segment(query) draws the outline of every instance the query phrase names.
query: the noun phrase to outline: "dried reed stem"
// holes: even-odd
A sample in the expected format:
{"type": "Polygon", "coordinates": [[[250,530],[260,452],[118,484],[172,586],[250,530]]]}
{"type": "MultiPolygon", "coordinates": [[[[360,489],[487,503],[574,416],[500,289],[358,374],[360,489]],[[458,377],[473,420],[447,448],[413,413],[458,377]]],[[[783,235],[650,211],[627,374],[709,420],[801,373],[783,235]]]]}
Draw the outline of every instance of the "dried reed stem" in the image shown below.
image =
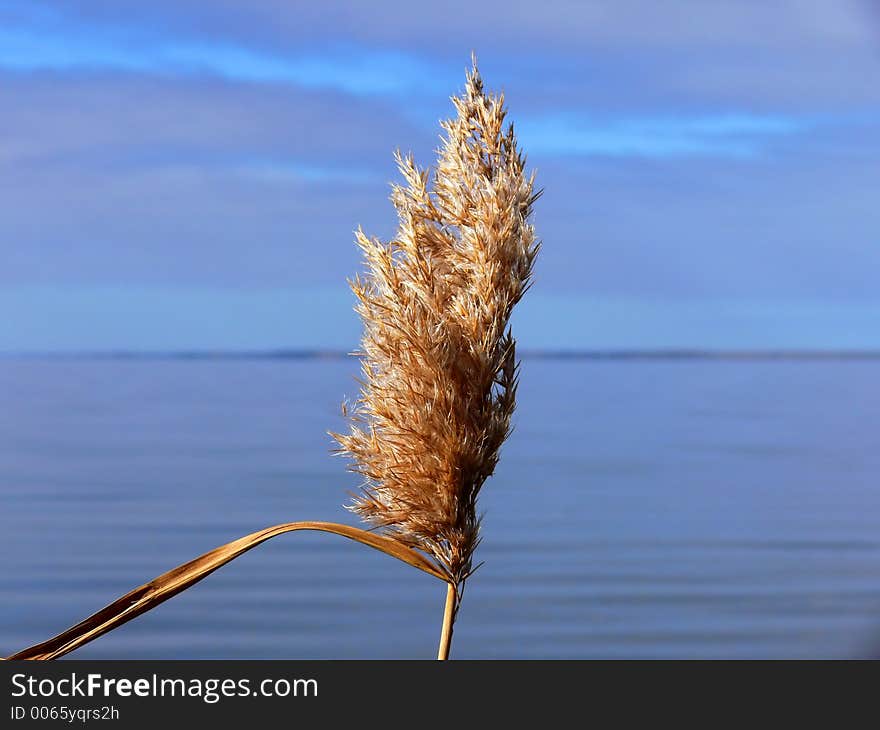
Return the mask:
{"type": "Polygon", "coordinates": [[[352,282],[363,324],[361,393],[354,409],[350,434],[333,434],[365,481],[351,508],[384,534],[326,522],[300,522],[274,526],[223,545],[142,585],[58,636],[12,655],[10,659],[55,659],[163,603],[251,548],[274,536],[299,530],[318,530],[337,534],[376,548],[448,583],[438,659],[447,659],[465,581],[473,573],[473,556],[481,538],[476,496],[498,462],[500,446],[509,434],[518,380],[515,342],[509,329],[511,311],[530,285],[533,263],[539,247],[530,218],[536,194],[511,125],[505,126],[504,96],[486,93],[475,62],[462,96],[452,98],[458,116],[441,124],[445,132],[434,177],[398,154],[397,162],[406,184],[395,186],[391,197],[399,217],[398,237],[388,243],[356,234],[367,262],[367,275],[352,282]]]}
{"type": "Polygon", "coordinates": [[[447,594],[438,652],[438,660],[447,660],[449,656],[453,632],[454,620],[456,611],[457,597],[457,593],[456,586],[450,582],[447,585],[447,594]]]}

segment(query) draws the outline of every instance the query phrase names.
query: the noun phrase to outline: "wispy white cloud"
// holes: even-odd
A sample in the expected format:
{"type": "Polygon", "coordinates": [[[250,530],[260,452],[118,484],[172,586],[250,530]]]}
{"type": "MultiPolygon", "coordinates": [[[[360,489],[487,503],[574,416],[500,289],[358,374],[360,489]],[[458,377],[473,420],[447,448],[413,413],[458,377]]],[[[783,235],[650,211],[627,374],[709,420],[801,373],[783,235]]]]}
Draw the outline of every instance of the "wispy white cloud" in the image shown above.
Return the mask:
{"type": "Polygon", "coordinates": [[[318,184],[367,184],[381,182],[386,178],[374,170],[354,167],[319,165],[297,162],[273,161],[250,161],[242,164],[233,166],[233,170],[238,174],[270,182],[298,182],[318,184]]]}
{"type": "MultiPolygon", "coordinates": [[[[0,28],[0,67],[25,71],[47,69],[66,71],[98,70],[176,76],[212,76],[237,81],[293,85],[306,89],[331,89],[355,96],[409,96],[423,92],[444,96],[459,85],[458,74],[431,59],[399,51],[338,46],[318,53],[292,52],[286,55],[255,47],[245,47],[222,41],[208,42],[180,36],[158,36],[138,27],[74,22],[62,14],[44,12],[25,13],[21,11],[0,28]]],[[[742,112],[715,113],[698,116],[639,116],[595,118],[560,108],[557,113],[531,117],[520,113],[518,123],[521,139],[532,154],[656,158],[706,157],[745,158],[760,155],[772,141],[809,131],[817,121],[803,117],[742,112]]],[[[262,170],[266,175],[285,176],[295,175],[315,182],[336,178],[334,172],[275,168],[262,170]]],[[[418,105],[401,109],[406,118],[418,117],[418,105]]],[[[437,120],[432,117],[421,125],[433,128],[437,120]]],[[[348,179],[365,176],[351,173],[348,179]]]]}
{"type": "Polygon", "coordinates": [[[29,22],[0,28],[0,68],[22,71],[49,70],[72,71],[107,71],[172,75],[209,75],[244,82],[291,84],[306,88],[328,88],[355,95],[391,95],[450,86],[442,78],[442,71],[423,59],[397,51],[341,47],[319,54],[294,52],[284,55],[218,42],[211,43],[185,39],[156,38],[130,29],[68,25],[61,23],[29,22]]]}
{"type": "Polygon", "coordinates": [[[759,153],[771,138],[788,136],[808,131],[815,123],[812,119],[779,115],[761,115],[746,113],[734,113],[699,116],[633,117],[618,119],[594,119],[586,116],[556,115],[523,119],[519,124],[520,136],[524,144],[533,154],[663,158],[684,157],[750,157],[759,153]]]}

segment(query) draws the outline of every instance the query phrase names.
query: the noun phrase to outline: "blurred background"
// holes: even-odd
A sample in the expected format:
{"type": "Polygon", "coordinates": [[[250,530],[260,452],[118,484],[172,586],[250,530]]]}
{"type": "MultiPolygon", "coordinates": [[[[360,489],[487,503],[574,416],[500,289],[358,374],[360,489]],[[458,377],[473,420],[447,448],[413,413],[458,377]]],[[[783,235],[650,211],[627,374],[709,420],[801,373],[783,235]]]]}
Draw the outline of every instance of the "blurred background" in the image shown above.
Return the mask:
{"type": "MultiPolygon", "coordinates": [[[[345,281],[361,267],[352,231],[392,237],[396,215],[387,199],[396,147],[428,166],[473,50],[489,89],[503,90],[522,145],[544,191],[534,221],[544,243],[533,286],[513,322],[524,355],[517,424],[483,500],[486,535],[456,630],[454,657],[841,657],[880,652],[880,551],[875,436],[880,426],[880,86],[880,6],[868,0],[513,2],[460,3],[231,1],[132,2],[0,0],[0,542],[0,656],[49,637],[149,578],[214,546],[273,523],[301,519],[354,520],[341,506],[358,483],[330,453],[328,430],[342,428],[339,402],[356,394],[358,322],[345,281]]],[[[77,656],[114,658],[325,657],[432,657],[445,589],[403,565],[328,535],[296,535],[268,543],[157,610],[78,652],[77,656]]]]}

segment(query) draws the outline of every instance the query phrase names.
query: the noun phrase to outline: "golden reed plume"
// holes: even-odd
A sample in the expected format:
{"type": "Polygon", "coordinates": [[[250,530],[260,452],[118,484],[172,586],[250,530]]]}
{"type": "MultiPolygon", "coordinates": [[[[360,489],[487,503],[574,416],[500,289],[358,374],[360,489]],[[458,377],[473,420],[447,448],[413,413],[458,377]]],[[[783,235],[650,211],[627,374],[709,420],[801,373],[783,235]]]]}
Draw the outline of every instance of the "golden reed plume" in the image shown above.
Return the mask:
{"type": "Polygon", "coordinates": [[[361,393],[351,412],[351,430],[347,435],[334,434],[343,452],[365,481],[352,507],[364,520],[407,545],[432,556],[450,584],[452,623],[479,539],[478,492],[497,464],[500,447],[509,434],[517,384],[516,345],[508,327],[512,310],[529,286],[538,245],[530,218],[535,200],[534,175],[527,175],[512,125],[505,126],[504,96],[486,93],[475,62],[462,97],[452,97],[458,116],[441,124],[445,132],[435,173],[417,168],[411,156],[396,158],[406,184],[394,186],[391,198],[399,218],[397,237],[386,243],[357,232],[357,241],[365,255],[366,274],[351,281],[363,323],[361,393]]]}

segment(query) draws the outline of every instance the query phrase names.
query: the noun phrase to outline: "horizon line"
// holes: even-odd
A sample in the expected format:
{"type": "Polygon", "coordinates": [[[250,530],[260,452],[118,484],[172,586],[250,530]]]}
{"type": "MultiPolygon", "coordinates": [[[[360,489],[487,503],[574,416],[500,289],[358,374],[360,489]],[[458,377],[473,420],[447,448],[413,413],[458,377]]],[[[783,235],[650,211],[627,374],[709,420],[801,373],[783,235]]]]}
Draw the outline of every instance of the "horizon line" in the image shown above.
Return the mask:
{"type": "MultiPolygon", "coordinates": [[[[838,349],[803,348],[597,348],[593,349],[541,349],[525,350],[518,355],[525,359],[566,360],[828,360],[880,359],[880,348],[838,349]]],[[[114,350],[50,351],[0,351],[0,359],[145,360],[339,360],[358,357],[360,353],[337,349],[307,348],[269,348],[245,350],[223,349],[114,350]]]]}

